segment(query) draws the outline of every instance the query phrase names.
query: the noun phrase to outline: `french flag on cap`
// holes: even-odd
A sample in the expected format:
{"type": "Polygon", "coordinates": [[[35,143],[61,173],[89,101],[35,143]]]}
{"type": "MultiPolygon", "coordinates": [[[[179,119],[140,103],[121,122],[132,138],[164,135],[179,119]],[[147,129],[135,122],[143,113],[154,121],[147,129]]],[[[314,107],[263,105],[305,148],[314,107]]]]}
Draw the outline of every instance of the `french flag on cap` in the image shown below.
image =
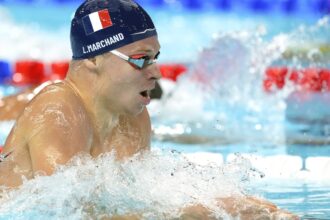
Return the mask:
{"type": "Polygon", "coordinates": [[[92,13],[82,18],[83,23],[86,35],[89,35],[95,32],[106,28],[112,26],[112,22],[108,11],[107,9],[103,9],[103,10],[95,12],[92,13]]]}

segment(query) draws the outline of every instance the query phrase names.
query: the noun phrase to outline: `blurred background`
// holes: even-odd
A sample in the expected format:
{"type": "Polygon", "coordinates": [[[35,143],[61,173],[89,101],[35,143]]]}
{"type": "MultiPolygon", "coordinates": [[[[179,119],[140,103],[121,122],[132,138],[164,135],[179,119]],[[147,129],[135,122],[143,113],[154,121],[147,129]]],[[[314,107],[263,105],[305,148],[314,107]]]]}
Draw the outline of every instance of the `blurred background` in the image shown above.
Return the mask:
{"type": "MultiPolygon", "coordinates": [[[[227,162],[237,152],[245,154],[260,156],[259,160],[251,160],[254,165],[271,177],[290,179],[282,186],[283,181],[275,181],[259,188],[265,197],[306,218],[330,219],[329,184],[324,181],[330,179],[330,50],[330,28],[329,24],[330,0],[137,0],[149,12],[157,28],[161,45],[161,55],[158,62],[164,78],[159,82],[163,92],[161,98],[152,102],[149,107],[152,118],[154,135],[152,146],[192,153],[201,152],[214,153],[227,162]]],[[[64,79],[71,56],[69,38],[70,22],[76,8],[83,1],[73,0],[0,0],[0,99],[29,88],[34,87],[47,80],[64,79]]],[[[0,126],[0,145],[3,143],[13,123],[2,122],[0,126]]]]}
{"type": "MultiPolygon", "coordinates": [[[[328,0],[233,0],[211,0],[207,1],[197,0],[139,0],[140,4],[147,8],[154,20],[159,32],[160,39],[164,49],[162,53],[162,61],[189,62],[195,59],[198,50],[210,44],[210,41],[214,35],[223,32],[245,30],[255,30],[259,27],[267,30],[267,36],[271,37],[280,33],[287,33],[303,24],[308,25],[314,24],[321,17],[329,13],[330,9],[330,4],[328,0]],[[180,51],[179,54],[173,51],[180,51]]],[[[1,20],[2,26],[1,33],[2,37],[0,58],[12,60],[20,58],[33,58],[47,60],[70,58],[68,35],[70,21],[75,7],[82,1],[74,0],[1,0],[1,20]],[[9,50],[13,45],[17,48],[15,52],[9,50]],[[48,43],[46,49],[43,44],[51,40],[52,44],[48,43]],[[48,36],[43,36],[43,32],[49,32],[48,36]],[[32,47],[33,51],[27,51],[32,47]],[[58,39],[63,39],[60,43],[58,39]]]]}

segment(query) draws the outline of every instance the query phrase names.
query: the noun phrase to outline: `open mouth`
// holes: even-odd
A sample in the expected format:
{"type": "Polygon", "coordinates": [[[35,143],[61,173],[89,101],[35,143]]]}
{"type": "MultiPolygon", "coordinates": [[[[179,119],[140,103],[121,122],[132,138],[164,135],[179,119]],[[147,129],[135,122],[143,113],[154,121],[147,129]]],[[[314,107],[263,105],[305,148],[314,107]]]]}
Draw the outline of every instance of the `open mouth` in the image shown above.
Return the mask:
{"type": "Polygon", "coordinates": [[[140,95],[146,98],[149,98],[150,92],[150,90],[145,90],[141,92],[140,91],[140,95]]]}

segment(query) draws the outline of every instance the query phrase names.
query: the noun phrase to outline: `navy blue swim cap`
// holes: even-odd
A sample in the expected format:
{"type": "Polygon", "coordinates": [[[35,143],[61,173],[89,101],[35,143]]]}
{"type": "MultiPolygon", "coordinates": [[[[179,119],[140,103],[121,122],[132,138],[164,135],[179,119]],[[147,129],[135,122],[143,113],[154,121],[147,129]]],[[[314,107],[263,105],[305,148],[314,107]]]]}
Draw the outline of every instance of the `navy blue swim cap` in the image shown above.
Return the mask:
{"type": "Polygon", "coordinates": [[[79,6],[71,23],[71,32],[70,34],[71,46],[73,54],[72,59],[83,59],[96,56],[126,45],[158,34],[150,17],[143,8],[132,0],[87,0],[80,6],[79,6]]]}

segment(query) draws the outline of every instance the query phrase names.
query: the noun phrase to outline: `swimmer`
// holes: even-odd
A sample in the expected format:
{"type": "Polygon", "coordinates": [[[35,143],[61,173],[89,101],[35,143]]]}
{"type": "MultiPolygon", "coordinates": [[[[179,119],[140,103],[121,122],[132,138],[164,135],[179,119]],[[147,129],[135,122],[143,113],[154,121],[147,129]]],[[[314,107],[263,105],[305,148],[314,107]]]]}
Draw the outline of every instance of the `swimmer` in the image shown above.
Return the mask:
{"type": "Polygon", "coordinates": [[[10,186],[17,186],[21,184],[21,175],[31,179],[36,171],[42,171],[46,174],[51,174],[57,164],[63,164],[79,152],[85,152],[97,157],[100,153],[116,150],[118,158],[130,156],[138,152],[149,149],[150,141],[150,121],[146,106],[150,101],[150,91],[155,88],[156,81],[161,75],[155,63],[159,54],[160,46],[158,42],[156,30],[148,14],[138,5],[130,1],[87,1],[77,9],[71,25],[71,44],[73,56],[67,76],[63,81],[46,86],[26,106],[18,118],[14,127],[6,140],[3,152],[13,152],[7,159],[1,163],[1,176],[7,171],[12,173],[13,178],[1,178],[1,183],[10,186]]]}
{"type": "MultiPolygon", "coordinates": [[[[139,152],[147,151],[150,147],[151,129],[150,117],[146,108],[150,101],[150,91],[155,88],[156,82],[161,76],[156,61],[160,53],[160,46],[154,25],[148,14],[137,4],[130,0],[90,0],[84,2],[77,10],[72,21],[70,36],[73,55],[67,76],[63,81],[48,85],[38,92],[21,112],[5,143],[2,154],[7,156],[0,162],[0,185],[12,188],[20,186],[23,179],[31,179],[37,174],[52,175],[57,164],[65,164],[75,155],[84,153],[96,157],[105,152],[115,151],[118,160],[129,157],[139,152]]],[[[219,205],[234,216],[240,215],[249,220],[255,213],[259,214],[286,215],[295,218],[289,214],[280,210],[272,204],[258,199],[246,197],[247,198],[226,198],[218,199],[219,205]]],[[[183,219],[208,219],[209,211],[203,207],[197,206],[184,209],[183,219]]],[[[132,218],[139,218],[133,214],[132,218]]]]}

